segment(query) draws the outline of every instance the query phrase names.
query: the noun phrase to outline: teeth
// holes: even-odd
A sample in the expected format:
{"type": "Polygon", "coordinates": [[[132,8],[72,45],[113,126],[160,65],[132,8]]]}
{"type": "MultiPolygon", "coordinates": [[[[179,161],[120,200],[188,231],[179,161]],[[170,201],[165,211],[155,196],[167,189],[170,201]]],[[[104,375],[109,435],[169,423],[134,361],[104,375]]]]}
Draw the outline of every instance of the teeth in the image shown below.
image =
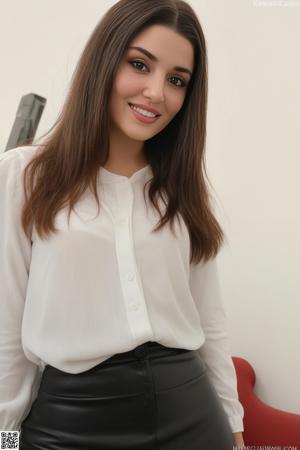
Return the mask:
{"type": "Polygon", "coordinates": [[[156,115],[148,111],[146,111],[140,108],[133,105],[130,105],[131,109],[133,109],[137,111],[144,116],[154,118],[152,117],[156,117],[156,115]]]}

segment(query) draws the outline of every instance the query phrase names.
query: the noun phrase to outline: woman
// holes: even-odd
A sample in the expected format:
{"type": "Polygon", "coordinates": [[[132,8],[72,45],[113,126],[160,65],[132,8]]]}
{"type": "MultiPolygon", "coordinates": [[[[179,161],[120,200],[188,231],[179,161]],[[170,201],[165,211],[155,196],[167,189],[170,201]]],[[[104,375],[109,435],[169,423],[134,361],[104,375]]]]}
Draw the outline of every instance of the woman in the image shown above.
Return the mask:
{"type": "Polygon", "coordinates": [[[197,17],[189,4],[179,0],[120,0],[106,13],[90,37],[78,63],[67,99],[53,131],[43,143],[18,147],[1,155],[0,169],[2,221],[0,229],[3,296],[1,300],[1,347],[0,430],[20,430],[20,450],[94,449],[231,450],[234,444],[242,446],[243,408],[238,399],[235,372],[230,353],[225,312],[221,302],[216,256],[223,239],[223,233],[212,211],[205,176],[204,158],[207,94],[207,65],[205,39],[197,17]]]}

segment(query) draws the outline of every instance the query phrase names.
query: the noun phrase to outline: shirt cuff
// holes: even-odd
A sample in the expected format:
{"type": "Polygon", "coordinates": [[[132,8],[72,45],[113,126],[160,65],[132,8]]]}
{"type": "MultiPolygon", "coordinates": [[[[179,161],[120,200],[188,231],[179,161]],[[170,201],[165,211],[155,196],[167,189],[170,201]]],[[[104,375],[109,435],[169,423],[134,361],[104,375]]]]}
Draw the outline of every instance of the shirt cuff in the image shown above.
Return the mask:
{"type": "Polygon", "coordinates": [[[242,432],[244,431],[243,420],[239,415],[233,415],[228,417],[229,422],[231,429],[233,433],[238,432],[242,432]]]}

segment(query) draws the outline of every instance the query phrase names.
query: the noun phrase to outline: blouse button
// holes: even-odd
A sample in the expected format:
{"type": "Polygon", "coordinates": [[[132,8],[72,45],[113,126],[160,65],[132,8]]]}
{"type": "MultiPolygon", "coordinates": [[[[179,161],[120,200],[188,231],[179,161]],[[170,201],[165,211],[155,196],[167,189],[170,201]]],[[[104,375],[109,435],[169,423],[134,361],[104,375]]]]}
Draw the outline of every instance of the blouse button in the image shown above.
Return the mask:
{"type": "Polygon", "coordinates": [[[139,306],[139,304],[135,303],[133,303],[129,305],[130,310],[138,310],[139,306]]]}
{"type": "Polygon", "coordinates": [[[129,281],[133,281],[135,277],[133,274],[128,274],[127,277],[128,282],[129,281]]]}

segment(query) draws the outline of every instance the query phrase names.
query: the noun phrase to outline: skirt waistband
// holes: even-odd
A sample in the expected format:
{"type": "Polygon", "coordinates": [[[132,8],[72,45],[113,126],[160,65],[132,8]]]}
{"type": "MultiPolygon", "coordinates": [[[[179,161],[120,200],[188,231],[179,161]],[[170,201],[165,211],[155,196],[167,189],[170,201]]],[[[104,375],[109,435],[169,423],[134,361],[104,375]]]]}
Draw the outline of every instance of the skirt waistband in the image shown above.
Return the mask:
{"type": "Polygon", "coordinates": [[[104,362],[110,363],[119,362],[125,362],[134,360],[138,359],[151,358],[158,358],[162,356],[169,356],[187,352],[191,351],[186,349],[173,347],[168,347],[154,341],[148,341],[144,343],[129,351],[115,354],[104,362]]]}
{"type": "MultiPolygon", "coordinates": [[[[174,347],[168,347],[155,341],[148,341],[133,349],[126,352],[117,353],[103,361],[97,365],[87,371],[88,372],[97,370],[102,367],[108,365],[120,363],[125,363],[134,361],[142,359],[166,357],[176,355],[183,353],[192,352],[194,351],[186,349],[174,347]]],[[[48,370],[64,373],[58,369],[46,363],[44,371],[48,370]]]]}
{"type": "Polygon", "coordinates": [[[154,376],[157,390],[164,390],[198,377],[206,371],[205,363],[194,350],[167,347],[156,342],[146,342],[134,349],[126,352],[116,354],[88,370],[75,374],[64,372],[50,365],[46,365],[42,378],[39,391],[40,395],[50,395],[58,397],[86,398],[135,395],[145,390],[145,375],[147,379],[151,372],[154,376]]]}

